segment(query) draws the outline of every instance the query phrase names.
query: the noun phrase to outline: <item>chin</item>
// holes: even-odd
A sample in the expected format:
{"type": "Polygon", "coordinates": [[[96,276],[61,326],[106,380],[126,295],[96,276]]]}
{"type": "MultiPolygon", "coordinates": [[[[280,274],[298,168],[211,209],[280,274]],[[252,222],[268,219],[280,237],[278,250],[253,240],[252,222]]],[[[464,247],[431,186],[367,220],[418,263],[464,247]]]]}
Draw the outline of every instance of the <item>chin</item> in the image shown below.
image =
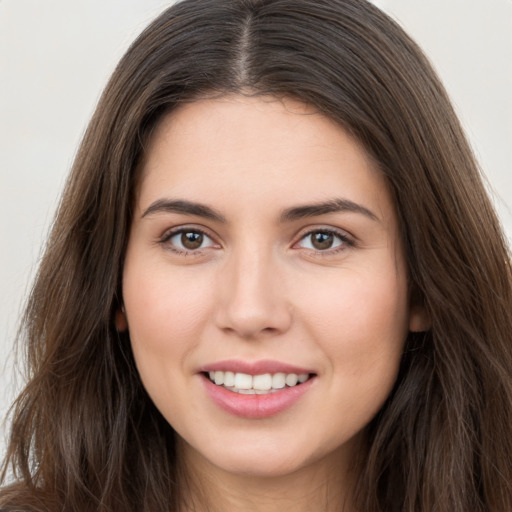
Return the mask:
{"type": "Polygon", "coordinates": [[[264,456],[260,454],[255,455],[251,458],[243,457],[235,457],[222,460],[216,465],[225,472],[241,476],[255,478],[275,478],[284,477],[298,471],[307,465],[305,461],[298,460],[295,458],[284,458],[280,455],[276,454],[264,456]]]}
{"type": "Polygon", "coordinates": [[[211,450],[211,449],[201,455],[208,460],[210,464],[229,474],[254,478],[278,478],[293,474],[319,463],[326,462],[332,458],[337,458],[337,450],[332,451],[328,450],[315,449],[310,442],[305,446],[290,444],[286,445],[282,442],[277,443],[267,437],[264,442],[254,443],[249,440],[245,443],[238,442],[231,444],[228,448],[211,450]]]}

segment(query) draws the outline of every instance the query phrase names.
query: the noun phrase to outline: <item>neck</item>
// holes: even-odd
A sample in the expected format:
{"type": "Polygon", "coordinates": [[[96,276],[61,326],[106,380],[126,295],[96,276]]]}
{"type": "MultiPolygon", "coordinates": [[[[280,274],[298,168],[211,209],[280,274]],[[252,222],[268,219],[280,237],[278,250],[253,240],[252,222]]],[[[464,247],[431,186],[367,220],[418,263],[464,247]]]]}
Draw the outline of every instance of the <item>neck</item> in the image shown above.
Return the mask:
{"type": "Polygon", "coordinates": [[[313,510],[320,512],[356,512],[351,499],[356,477],[356,470],[339,462],[348,459],[336,451],[326,459],[310,463],[291,473],[271,476],[233,473],[225,471],[211,464],[200,455],[193,451],[182,442],[178,450],[182,468],[187,468],[182,477],[182,506],[179,512],[226,512],[234,510],[241,512],[309,512],[313,510]]]}

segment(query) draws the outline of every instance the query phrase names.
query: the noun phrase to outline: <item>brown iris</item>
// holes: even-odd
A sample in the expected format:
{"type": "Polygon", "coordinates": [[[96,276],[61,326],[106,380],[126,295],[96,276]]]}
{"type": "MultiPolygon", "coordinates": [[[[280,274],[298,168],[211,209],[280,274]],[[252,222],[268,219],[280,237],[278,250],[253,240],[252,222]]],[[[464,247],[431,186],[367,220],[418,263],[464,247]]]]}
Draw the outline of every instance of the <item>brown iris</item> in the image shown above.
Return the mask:
{"type": "Polygon", "coordinates": [[[204,237],[202,233],[196,232],[183,232],[181,235],[181,242],[184,248],[191,250],[198,249],[202,245],[204,237]]]}
{"type": "Polygon", "coordinates": [[[334,234],[327,232],[316,232],[311,235],[311,240],[312,246],[316,249],[321,250],[325,250],[331,248],[334,242],[334,234]]]}

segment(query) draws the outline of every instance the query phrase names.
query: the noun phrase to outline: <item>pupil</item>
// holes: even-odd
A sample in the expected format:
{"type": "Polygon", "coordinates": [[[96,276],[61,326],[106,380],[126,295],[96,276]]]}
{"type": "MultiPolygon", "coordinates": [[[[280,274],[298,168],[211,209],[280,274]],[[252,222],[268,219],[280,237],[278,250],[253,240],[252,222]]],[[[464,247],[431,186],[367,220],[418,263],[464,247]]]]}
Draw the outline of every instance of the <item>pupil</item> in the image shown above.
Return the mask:
{"type": "Polygon", "coordinates": [[[315,248],[323,250],[331,248],[333,244],[333,235],[330,233],[325,233],[319,232],[321,233],[315,233],[312,238],[312,243],[315,248]]]}
{"type": "Polygon", "coordinates": [[[190,232],[186,232],[181,234],[181,241],[184,247],[188,249],[197,249],[202,245],[203,241],[203,235],[200,233],[190,232]]]}

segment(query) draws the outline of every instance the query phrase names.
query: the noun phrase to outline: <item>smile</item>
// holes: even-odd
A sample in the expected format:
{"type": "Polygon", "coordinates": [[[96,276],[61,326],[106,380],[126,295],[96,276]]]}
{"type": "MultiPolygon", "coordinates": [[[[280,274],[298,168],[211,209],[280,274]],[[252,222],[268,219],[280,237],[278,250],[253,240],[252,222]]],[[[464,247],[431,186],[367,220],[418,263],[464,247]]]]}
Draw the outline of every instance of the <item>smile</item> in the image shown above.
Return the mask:
{"type": "Polygon", "coordinates": [[[265,360],[256,362],[246,362],[238,360],[229,360],[208,365],[200,369],[199,373],[207,396],[223,411],[235,416],[248,419],[259,419],[270,418],[302,403],[304,395],[309,395],[311,390],[316,387],[318,375],[310,369],[298,367],[281,362],[265,360]]]}
{"type": "Polygon", "coordinates": [[[211,382],[228,390],[237,393],[250,395],[251,394],[263,395],[276,392],[285,388],[290,388],[306,382],[309,378],[309,374],[303,373],[299,374],[293,373],[282,373],[280,372],[272,374],[268,373],[256,375],[252,375],[244,373],[228,371],[209,371],[208,376],[211,382]]]}

